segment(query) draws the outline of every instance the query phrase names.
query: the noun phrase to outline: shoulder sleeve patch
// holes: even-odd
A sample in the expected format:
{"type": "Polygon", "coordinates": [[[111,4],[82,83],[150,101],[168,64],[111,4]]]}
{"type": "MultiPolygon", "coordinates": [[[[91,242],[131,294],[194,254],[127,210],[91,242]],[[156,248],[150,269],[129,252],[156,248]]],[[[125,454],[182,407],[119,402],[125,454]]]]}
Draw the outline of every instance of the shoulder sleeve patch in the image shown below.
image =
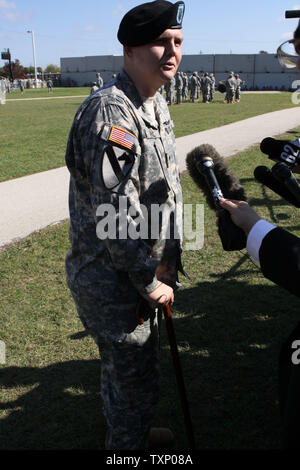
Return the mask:
{"type": "Polygon", "coordinates": [[[109,141],[117,144],[130,150],[132,150],[136,143],[136,136],[133,134],[127,131],[116,126],[112,126],[109,137],[108,138],[109,141]]]}
{"type": "Polygon", "coordinates": [[[114,188],[125,180],[128,176],[134,164],[135,158],[132,152],[127,152],[120,148],[107,145],[103,154],[102,159],[101,167],[102,179],[105,188],[110,190],[114,188]]]}

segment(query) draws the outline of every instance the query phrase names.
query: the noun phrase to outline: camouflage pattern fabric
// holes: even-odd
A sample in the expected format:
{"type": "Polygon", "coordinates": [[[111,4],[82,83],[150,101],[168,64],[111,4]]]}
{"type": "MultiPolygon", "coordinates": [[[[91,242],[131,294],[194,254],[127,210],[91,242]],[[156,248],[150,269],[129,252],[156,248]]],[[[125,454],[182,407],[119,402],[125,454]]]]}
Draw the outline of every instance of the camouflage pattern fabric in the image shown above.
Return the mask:
{"type": "Polygon", "coordinates": [[[194,73],[191,77],[190,82],[190,98],[193,103],[197,98],[197,90],[198,82],[197,78],[195,74],[194,73]]]}
{"type": "Polygon", "coordinates": [[[70,237],[71,247],[66,258],[67,281],[83,324],[93,337],[99,348],[101,360],[101,392],[108,428],[107,449],[114,450],[143,449],[146,445],[146,438],[158,398],[158,319],[156,313],[143,306],[142,313],[145,323],[140,325],[137,318],[137,308],[142,294],[153,291],[160,280],[176,288],[177,271],[182,269],[180,258],[181,248],[181,222],[182,196],[172,123],[166,102],[160,93],[156,93],[153,102],[156,120],[148,111],[130,78],[123,70],[114,80],[86,99],[77,112],[70,132],[66,156],[66,162],[70,172],[69,206],[70,214],[70,237]],[[136,227],[136,216],[148,224],[149,229],[148,238],[122,238],[124,227],[124,207],[120,208],[120,198],[125,204],[125,221],[136,227]],[[113,208],[116,231],[116,238],[99,239],[97,229],[107,216],[98,209],[103,207],[113,208]],[[170,212],[168,219],[161,218],[156,239],[151,237],[151,209],[153,204],[164,204],[170,212]],[[123,139],[115,136],[116,128],[125,133],[123,139]],[[176,207],[178,216],[171,215],[176,207]],[[165,236],[169,228],[171,237],[165,236]]]}
{"type": "Polygon", "coordinates": [[[240,98],[241,86],[243,82],[240,78],[236,78],[236,82],[235,97],[236,100],[240,100],[240,98]]]}
{"type": "Polygon", "coordinates": [[[176,96],[177,104],[179,104],[182,102],[183,88],[183,79],[180,73],[177,73],[176,76],[176,96]]]}
{"type": "Polygon", "coordinates": [[[209,101],[211,84],[211,80],[206,73],[205,75],[202,79],[202,87],[203,102],[205,103],[209,101]]]}
{"type": "Polygon", "coordinates": [[[166,83],[164,87],[166,92],[166,100],[169,105],[171,105],[174,103],[175,99],[175,87],[176,81],[174,76],[171,80],[166,83]]]}
{"type": "Polygon", "coordinates": [[[227,102],[228,103],[233,103],[235,91],[236,81],[234,77],[230,76],[225,82],[226,88],[226,94],[225,98],[227,102]]]}

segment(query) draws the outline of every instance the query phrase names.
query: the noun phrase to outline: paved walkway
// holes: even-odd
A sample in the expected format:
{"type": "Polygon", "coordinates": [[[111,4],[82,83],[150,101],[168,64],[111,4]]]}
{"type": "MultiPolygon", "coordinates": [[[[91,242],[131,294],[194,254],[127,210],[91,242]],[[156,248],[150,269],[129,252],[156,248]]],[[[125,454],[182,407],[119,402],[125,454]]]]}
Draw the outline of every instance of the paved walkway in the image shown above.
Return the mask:
{"type": "MultiPolygon", "coordinates": [[[[24,238],[35,231],[68,218],[68,192],[69,174],[66,167],[39,173],[0,183],[0,210],[1,216],[0,239],[0,248],[15,240],[24,238]]],[[[286,110],[278,111],[258,116],[220,127],[176,139],[181,172],[186,169],[185,162],[187,153],[197,146],[206,143],[213,145],[222,156],[227,157],[245,149],[259,142],[266,137],[281,134],[300,125],[300,106],[286,110]]]]}

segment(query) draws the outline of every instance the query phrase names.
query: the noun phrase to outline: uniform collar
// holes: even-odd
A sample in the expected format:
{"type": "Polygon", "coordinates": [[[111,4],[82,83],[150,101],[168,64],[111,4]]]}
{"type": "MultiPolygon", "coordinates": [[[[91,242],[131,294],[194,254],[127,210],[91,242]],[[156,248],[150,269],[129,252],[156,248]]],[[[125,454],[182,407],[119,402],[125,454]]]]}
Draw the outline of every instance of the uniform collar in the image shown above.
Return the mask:
{"type": "MultiPolygon", "coordinates": [[[[143,101],[134,84],[132,80],[123,68],[119,74],[118,73],[117,80],[117,86],[120,87],[136,108],[141,118],[148,124],[152,127],[158,128],[158,123],[151,118],[143,105],[143,101]]],[[[153,100],[154,104],[158,102],[158,91],[153,100]]]]}

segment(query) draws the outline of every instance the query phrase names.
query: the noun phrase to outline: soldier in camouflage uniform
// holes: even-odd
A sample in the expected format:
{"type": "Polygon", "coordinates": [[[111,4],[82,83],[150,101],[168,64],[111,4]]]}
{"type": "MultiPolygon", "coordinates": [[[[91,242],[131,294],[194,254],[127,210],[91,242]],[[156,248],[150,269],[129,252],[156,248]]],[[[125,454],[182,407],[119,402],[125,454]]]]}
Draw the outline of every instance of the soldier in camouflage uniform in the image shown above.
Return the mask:
{"type": "Polygon", "coordinates": [[[187,100],[188,96],[188,90],[189,84],[187,74],[182,72],[183,84],[183,99],[186,100],[187,100]]]}
{"type": "Polygon", "coordinates": [[[96,73],[97,83],[98,88],[101,88],[102,87],[104,83],[102,78],[100,74],[101,73],[96,73]]]}
{"type": "Polygon", "coordinates": [[[226,91],[225,100],[228,104],[230,103],[234,103],[234,97],[235,91],[236,81],[234,77],[234,73],[232,71],[229,76],[225,82],[226,87],[226,91]]]}
{"type": "Polygon", "coordinates": [[[176,90],[176,100],[177,104],[181,104],[182,103],[183,85],[183,79],[180,72],[179,71],[176,75],[176,86],[175,84],[176,90]]]}
{"type": "Polygon", "coordinates": [[[175,89],[175,77],[172,78],[172,79],[167,82],[164,86],[166,93],[166,100],[169,105],[171,105],[174,103],[175,89]]]}
{"type": "Polygon", "coordinates": [[[197,98],[197,89],[198,85],[197,72],[194,72],[191,77],[190,84],[190,100],[194,103],[197,98]]]}
{"type": "Polygon", "coordinates": [[[204,77],[203,77],[201,82],[202,86],[201,88],[202,90],[203,100],[202,98],[203,103],[209,103],[211,81],[209,77],[207,72],[205,72],[204,77]]]}
{"type": "Polygon", "coordinates": [[[211,84],[210,88],[209,101],[213,101],[213,99],[215,91],[215,78],[212,72],[210,75],[211,84]]]}
{"type": "Polygon", "coordinates": [[[235,76],[236,82],[235,97],[235,101],[238,102],[240,101],[240,97],[241,87],[244,82],[240,79],[239,74],[236,74],[235,76]]]}
{"type": "Polygon", "coordinates": [[[70,210],[70,235],[71,247],[66,258],[67,281],[83,324],[98,345],[101,358],[101,392],[108,429],[106,440],[106,450],[127,450],[147,448],[150,426],[154,415],[159,393],[158,329],[159,319],[157,307],[173,302],[178,270],[182,270],[180,258],[182,197],[172,124],[166,102],[157,90],[175,74],[181,59],[183,2],[172,3],[159,0],[135,7],[125,15],[119,27],[118,38],[124,47],[124,70],[111,82],[85,100],[77,112],[70,132],[66,156],[66,162],[70,172],[69,206],[70,210]],[[162,206],[166,208],[156,227],[152,209],[162,206]],[[146,234],[138,233],[141,226],[146,227],[146,234]]]}

